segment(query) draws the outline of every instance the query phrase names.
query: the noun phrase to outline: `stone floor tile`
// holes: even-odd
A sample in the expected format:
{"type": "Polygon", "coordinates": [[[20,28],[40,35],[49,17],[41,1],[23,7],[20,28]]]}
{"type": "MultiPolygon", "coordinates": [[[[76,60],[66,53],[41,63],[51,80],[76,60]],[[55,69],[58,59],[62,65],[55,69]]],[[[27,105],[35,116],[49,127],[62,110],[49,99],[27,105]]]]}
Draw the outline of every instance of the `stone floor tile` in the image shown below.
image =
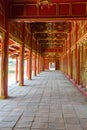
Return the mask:
{"type": "Polygon", "coordinates": [[[12,128],[0,128],[0,130],[12,130],[12,128]]]}
{"type": "Polygon", "coordinates": [[[21,122],[26,122],[27,121],[32,122],[34,119],[34,117],[28,116],[22,116],[20,119],[21,122]]]}
{"type": "Polygon", "coordinates": [[[36,117],[34,120],[34,122],[44,122],[42,123],[47,122],[48,122],[49,119],[46,117],[36,117]]]}
{"type": "Polygon", "coordinates": [[[57,129],[62,130],[60,129],[65,130],[65,128],[66,128],[64,123],[49,123],[49,129],[57,129]]]}
{"type": "Polygon", "coordinates": [[[32,130],[28,128],[13,128],[15,129],[11,129],[14,130],[32,130]]]}
{"type": "Polygon", "coordinates": [[[66,124],[74,124],[72,125],[76,124],[80,124],[79,120],[80,119],[71,117],[67,117],[65,118],[64,119],[64,120],[66,124]]]}
{"type": "Polygon", "coordinates": [[[32,128],[35,129],[35,128],[38,129],[36,128],[41,129],[47,129],[48,127],[48,123],[36,122],[35,121],[32,125],[32,128]]]}
{"type": "Polygon", "coordinates": [[[25,82],[25,86],[22,87],[18,87],[17,84],[9,87],[9,98],[5,100],[0,100],[0,130],[49,130],[87,130],[87,100],[74,86],[70,81],[68,81],[66,77],[59,71],[51,71],[53,72],[47,71],[49,72],[44,72],[35,77],[31,80],[26,80],[25,82]]]}
{"type": "Polygon", "coordinates": [[[5,128],[11,129],[15,126],[15,122],[0,122],[0,130],[3,129],[7,129],[5,128]]]}
{"type": "Polygon", "coordinates": [[[48,130],[50,129],[46,129],[42,128],[40,129],[34,128],[36,129],[31,128],[31,130],[48,130]]]}
{"type": "Polygon", "coordinates": [[[31,128],[31,126],[32,122],[26,121],[19,121],[16,125],[15,127],[18,128],[31,128]]]}
{"type": "Polygon", "coordinates": [[[80,126],[82,125],[77,125],[73,124],[75,125],[69,124],[67,125],[66,126],[66,130],[82,130],[84,129],[80,126]]]}

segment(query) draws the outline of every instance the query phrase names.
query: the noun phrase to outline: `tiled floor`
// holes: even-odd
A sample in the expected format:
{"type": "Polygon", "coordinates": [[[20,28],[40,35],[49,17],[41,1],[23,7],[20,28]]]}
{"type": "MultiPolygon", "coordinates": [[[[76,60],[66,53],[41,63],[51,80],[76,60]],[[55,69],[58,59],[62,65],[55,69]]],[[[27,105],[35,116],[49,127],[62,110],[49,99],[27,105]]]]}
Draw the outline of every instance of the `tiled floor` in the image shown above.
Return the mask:
{"type": "Polygon", "coordinates": [[[64,75],[59,71],[54,71],[56,72],[44,72],[40,74],[36,77],[31,80],[32,81],[27,81],[25,82],[25,86],[21,87],[19,87],[16,85],[12,85],[9,89],[9,98],[5,100],[0,100],[0,130],[87,130],[87,98],[80,93],[77,88],[73,86],[70,81],[68,81],[64,75]]]}

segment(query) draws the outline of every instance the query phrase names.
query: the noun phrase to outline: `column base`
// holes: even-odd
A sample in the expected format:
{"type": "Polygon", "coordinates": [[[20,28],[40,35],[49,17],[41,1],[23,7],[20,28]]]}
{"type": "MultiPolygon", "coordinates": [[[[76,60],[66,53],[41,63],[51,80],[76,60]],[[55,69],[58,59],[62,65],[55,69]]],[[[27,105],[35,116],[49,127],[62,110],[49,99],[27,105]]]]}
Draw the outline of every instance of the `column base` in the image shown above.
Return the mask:
{"type": "Polygon", "coordinates": [[[6,99],[8,97],[4,96],[0,96],[0,99],[6,99]]]}
{"type": "Polygon", "coordinates": [[[28,80],[31,80],[31,78],[28,78],[28,80]]]}
{"type": "Polygon", "coordinates": [[[25,86],[21,83],[19,83],[19,85],[20,87],[25,86]]]}

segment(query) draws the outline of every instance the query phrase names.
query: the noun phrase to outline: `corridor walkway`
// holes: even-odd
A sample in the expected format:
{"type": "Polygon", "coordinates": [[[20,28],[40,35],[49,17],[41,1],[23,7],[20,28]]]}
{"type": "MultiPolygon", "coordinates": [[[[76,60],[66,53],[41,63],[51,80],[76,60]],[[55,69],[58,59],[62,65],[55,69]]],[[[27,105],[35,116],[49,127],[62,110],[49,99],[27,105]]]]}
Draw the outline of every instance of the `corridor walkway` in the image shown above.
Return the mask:
{"type": "Polygon", "coordinates": [[[80,93],[78,89],[74,87],[72,83],[66,79],[66,77],[59,71],[52,72],[48,71],[49,72],[43,72],[36,77],[34,77],[31,81],[27,81],[25,82],[25,86],[21,87],[19,87],[16,85],[9,87],[9,98],[5,100],[0,100],[0,130],[87,130],[87,98],[80,93]]]}

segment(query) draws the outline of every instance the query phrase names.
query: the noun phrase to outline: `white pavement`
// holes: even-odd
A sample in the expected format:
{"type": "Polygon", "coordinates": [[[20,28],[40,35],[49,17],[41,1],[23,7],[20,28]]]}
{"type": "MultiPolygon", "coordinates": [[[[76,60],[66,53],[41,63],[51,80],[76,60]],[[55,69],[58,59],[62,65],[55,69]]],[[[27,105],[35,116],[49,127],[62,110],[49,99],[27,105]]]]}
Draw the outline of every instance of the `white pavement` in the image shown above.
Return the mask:
{"type": "Polygon", "coordinates": [[[31,80],[26,80],[25,82],[25,86],[21,87],[20,87],[16,85],[12,85],[9,89],[9,98],[4,100],[0,100],[0,130],[87,130],[87,98],[80,93],[78,89],[69,81],[67,79],[60,71],[50,71],[46,72],[43,72],[31,80]]]}

